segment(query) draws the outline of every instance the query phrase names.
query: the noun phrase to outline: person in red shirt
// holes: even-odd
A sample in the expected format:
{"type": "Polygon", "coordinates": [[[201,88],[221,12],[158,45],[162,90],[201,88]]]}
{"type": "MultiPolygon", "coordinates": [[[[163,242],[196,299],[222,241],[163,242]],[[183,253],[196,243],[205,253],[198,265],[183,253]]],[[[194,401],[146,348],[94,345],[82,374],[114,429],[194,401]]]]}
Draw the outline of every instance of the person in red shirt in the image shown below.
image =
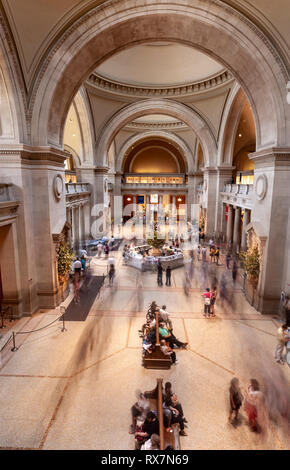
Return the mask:
{"type": "Polygon", "coordinates": [[[211,312],[211,295],[209,287],[208,289],[207,287],[205,291],[202,295],[203,298],[204,296],[204,312],[203,316],[210,318],[211,312]]]}

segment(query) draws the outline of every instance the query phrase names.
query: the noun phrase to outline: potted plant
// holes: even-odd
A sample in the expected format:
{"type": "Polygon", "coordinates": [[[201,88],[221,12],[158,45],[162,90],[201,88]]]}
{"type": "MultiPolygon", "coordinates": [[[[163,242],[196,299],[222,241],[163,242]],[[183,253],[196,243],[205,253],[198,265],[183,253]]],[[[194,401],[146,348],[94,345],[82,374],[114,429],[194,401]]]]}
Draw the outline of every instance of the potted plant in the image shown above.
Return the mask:
{"type": "Polygon", "coordinates": [[[74,259],[75,256],[71,248],[67,242],[65,243],[61,243],[57,251],[57,259],[58,277],[60,285],[63,285],[68,278],[71,270],[72,263],[74,259]]]}
{"type": "Polygon", "coordinates": [[[255,292],[257,288],[259,280],[260,270],[260,256],[259,249],[257,244],[255,244],[245,252],[240,252],[239,255],[240,259],[247,274],[247,278],[249,281],[253,289],[252,305],[253,305],[255,292]]]}

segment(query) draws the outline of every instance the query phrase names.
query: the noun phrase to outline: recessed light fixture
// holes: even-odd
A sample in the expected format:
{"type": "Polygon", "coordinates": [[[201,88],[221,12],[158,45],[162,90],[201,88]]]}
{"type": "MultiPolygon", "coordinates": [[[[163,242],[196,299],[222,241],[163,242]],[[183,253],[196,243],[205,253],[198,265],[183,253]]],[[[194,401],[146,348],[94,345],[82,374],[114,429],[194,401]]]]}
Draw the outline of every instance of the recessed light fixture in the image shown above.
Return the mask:
{"type": "Polygon", "coordinates": [[[75,135],[77,134],[72,134],[73,137],[77,136],[75,135]]]}
{"type": "Polygon", "coordinates": [[[127,197],[127,201],[131,201],[131,198],[129,197],[127,197]]]}
{"type": "Polygon", "coordinates": [[[181,202],[182,200],[182,198],[178,198],[178,201],[181,202]]]}
{"type": "Polygon", "coordinates": [[[242,136],[242,134],[239,134],[240,139],[242,136]]]}

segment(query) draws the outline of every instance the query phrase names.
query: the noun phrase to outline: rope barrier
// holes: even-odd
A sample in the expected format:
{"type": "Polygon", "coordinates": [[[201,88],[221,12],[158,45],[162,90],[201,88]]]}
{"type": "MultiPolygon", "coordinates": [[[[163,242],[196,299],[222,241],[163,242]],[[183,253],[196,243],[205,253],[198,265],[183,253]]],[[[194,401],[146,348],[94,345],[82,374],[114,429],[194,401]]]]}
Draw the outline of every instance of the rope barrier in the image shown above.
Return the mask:
{"type": "Polygon", "coordinates": [[[17,335],[18,334],[28,334],[39,331],[48,327],[54,323],[62,318],[64,314],[62,314],[62,315],[47,325],[45,325],[45,326],[35,330],[27,331],[16,332],[15,334],[17,335]]]}
{"type": "Polygon", "coordinates": [[[6,346],[10,341],[12,339],[13,335],[11,334],[9,338],[2,348],[1,347],[0,353],[3,351],[6,346]]]}

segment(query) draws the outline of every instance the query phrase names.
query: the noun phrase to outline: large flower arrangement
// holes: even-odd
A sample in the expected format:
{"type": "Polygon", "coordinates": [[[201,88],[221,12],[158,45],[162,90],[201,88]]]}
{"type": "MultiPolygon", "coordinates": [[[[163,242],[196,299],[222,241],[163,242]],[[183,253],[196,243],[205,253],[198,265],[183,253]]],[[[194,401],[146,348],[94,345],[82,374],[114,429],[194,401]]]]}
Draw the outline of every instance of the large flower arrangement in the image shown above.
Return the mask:
{"type": "Polygon", "coordinates": [[[242,262],[248,278],[254,289],[256,289],[258,285],[259,280],[260,268],[260,256],[259,249],[257,244],[255,244],[245,252],[240,252],[239,256],[242,262]]]}
{"type": "Polygon", "coordinates": [[[71,248],[68,243],[61,243],[57,251],[58,274],[60,282],[63,283],[67,277],[71,269],[71,266],[75,256],[71,248]]]}

